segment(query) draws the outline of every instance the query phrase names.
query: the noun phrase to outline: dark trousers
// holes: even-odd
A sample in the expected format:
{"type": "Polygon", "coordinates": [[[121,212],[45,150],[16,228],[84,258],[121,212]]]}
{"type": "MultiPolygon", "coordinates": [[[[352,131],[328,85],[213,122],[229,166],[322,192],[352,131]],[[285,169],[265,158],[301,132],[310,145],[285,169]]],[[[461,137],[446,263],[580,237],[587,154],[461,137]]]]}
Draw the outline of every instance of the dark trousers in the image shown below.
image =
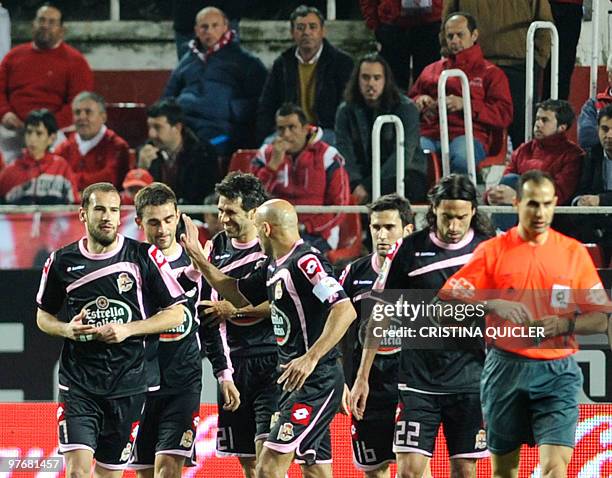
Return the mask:
{"type": "Polygon", "coordinates": [[[381,54],[389,64],[397,84],[401,91],[406,92],[410,84],[411,74],[413,81],[417,79],[424,67],[440,59],[440,45],[439,40],[440,22],[428,24],[405,29],[395,25],[383,24],[376,30],[376,37],[381,45],[381,54]],[[412,58],[412,72],[410,66],[410,59],[412,58]]]}
{"type": "MultiPolygon", "coordinates": [[[[575,64],[577,46],[580,36],[583,10],[582,12],[582,6],[573,4],[559,3],[551,1],[551,8],[560,39],[559,44],[559,69],[558,98],[567,100],[569,96],[571,79],[575,64]]],[[[550,94],[550,85],[551,63],[550,59],[544,77],[544,81],[543,98],[549,98],[550,94]]]]}

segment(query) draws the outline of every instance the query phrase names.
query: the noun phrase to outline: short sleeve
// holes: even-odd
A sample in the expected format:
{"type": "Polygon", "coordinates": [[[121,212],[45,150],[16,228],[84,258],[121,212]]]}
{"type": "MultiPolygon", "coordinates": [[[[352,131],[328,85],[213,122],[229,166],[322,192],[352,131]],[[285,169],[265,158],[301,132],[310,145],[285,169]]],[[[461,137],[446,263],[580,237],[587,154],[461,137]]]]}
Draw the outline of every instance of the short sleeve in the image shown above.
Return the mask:
{"type": "Polygon", "coordinates": [[[401,237],[388,251],[384,262],[380,272],[372,288],[373,292],[380,293],[384,290],[400,289],[403,287],[402,280],[403,275],[401,271],[410,266],[408,262],[411,248],[410,241],[405,241],[401,237]]]}
{"type": "Polygon", "coordinates": [[[348,297],[342,286],[334,276],[332,267],[328,261],[313,252],[306,254],[299,258],[296,262],[297,269],[299,270],[298,274],[302,275],[308,282],[312,288],[313,295],[321,302],[330,306],[348,297]]]}
{"type": "Polygon", "coordinates": [[[450,292],[450,298],[461,299],[471,299],[475,298],[477,291],[491,289],[495,289],[495,283],[491,278],[487,267],[486,254],[487,248],[484,242],[476,248],[470,260],[465,265],[449,278],[441,289],[442,296],[448,298],[450,292]]]}
{"type": "Polygon", "coordinates": [[[39,308],[53,315],[57,314],[61,308],[66,296],[66,291],[58,273],[57,267],[58,267],[54,251],[47,259],[43,267],[41,279],[36,299],[39,308]]]}

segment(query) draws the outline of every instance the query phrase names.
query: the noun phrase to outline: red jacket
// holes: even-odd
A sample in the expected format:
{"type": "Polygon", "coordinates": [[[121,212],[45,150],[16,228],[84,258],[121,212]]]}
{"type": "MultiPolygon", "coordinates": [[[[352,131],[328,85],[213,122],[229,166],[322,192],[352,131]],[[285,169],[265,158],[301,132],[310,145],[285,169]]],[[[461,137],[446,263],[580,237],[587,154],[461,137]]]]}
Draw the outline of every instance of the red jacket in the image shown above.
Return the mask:
{"type": "Polygon", "coordinates": [[[510,164],[506,167],[504,174],[512,173],[521,174],[533,169],[541,170],[551,175],[555,182],[559,205],[566,204],[573,196],[576,190],[581,173],[582,163],[585,153],[578,145],[568,139],[565,133],[559,133],[539,140],[535,139],[523,144],[512,153],[510,164]]]}
{"type": "MultiPolygon", "coordinates": [[[[427,66],[410,89],[409,96],[414,100],[422,95],[428,95],[437,100],[438,86],[438,80],[443,70],[456,68],[460,69],[467,74],[470,86],[474,138],[480,141],[488,152],[493,134],[492,129],[501,129],[506,128],[511,124],[513,116],[513,105],[507,77],[501,69],[492,63],[484,59],[480,46],[476,44],[471,47],[447,58],[442,59],[427,66]]],[[[421,117],[421,135],[433,139],[439,139],[440,133],[439,118],[437,114],[432,118],[421,117]]],[[[464,129],[463,111],[448,114],[448,126],[450,140],[465,134],[464,129]]],[[[450,78],[446,85],[446,94],[451,95],[462,96],[460,78],[450,78]]]]}
{"type": "MultiPolygon", "coordinates": [[[[321,129],[317,128],[312,133],[304,149],[294,158],[287,154],[283,164],[274,172],[266,166],[272,155],[272,145],[265,145],[260,148],[252,163],[251,170],[262,182],[267,191],[273,196],[286,200],[295,205],[348,205],[350,193],[348,175],[344,167],[344,160],[335,148],[320,140],[322,133],[321,129]]],[[[304,214],[299,215],[300,221],[305,227],[307,233],[329,239],[333,228],[338,225],[343,217],[341,213],[329,214],[304,214]]]]}
{"type": "Polygon", "coordinates": [[[56,204],[69,204],[78,202],[78,192],[75,179],[72,170],[64,158],[48,153],[40,160],[33,159],[25,149],[23,155],[3,170],[0,174],[0,196],[6,204],[39,204],[43,205],[56,204]]]}
{"type": "Polygon", "coordinates": [[[35,47],[33,43],[19,45],[9,51],[0,64],[0,118],[9,111],[13,112],[23,121],[32,109],[46,108],[55,114],[59,127],[62,128],[72,124],[71,102],[78,93],[85,90],[93,91],[93,74],[85,58],[76,50],[63,42],[55,48],[42,50],[35,47]]]}
{"type": "Polygon", "coordinates": [[[428,24],[441,21],[442,4],[442,0],[433,0],[431,12],[420,15],[410,15],[402,16],[401,0],[359,0],[362,15],[368,28],[374,31],[382,24],[397,24],[406,28],[418,25],[428,24]]]}
{"type": "Polygon", "coordinates": [[[56,154],[66,159],[74,171],[79,191],[84,190],[88,185],[98,182],[110,182],[121,190],[123,179],[129,168],[129,146],[125,140],[112,130],[107,129],[100,142],[84,156],[80,154],[75,132],[55,149],[56,154]]]}

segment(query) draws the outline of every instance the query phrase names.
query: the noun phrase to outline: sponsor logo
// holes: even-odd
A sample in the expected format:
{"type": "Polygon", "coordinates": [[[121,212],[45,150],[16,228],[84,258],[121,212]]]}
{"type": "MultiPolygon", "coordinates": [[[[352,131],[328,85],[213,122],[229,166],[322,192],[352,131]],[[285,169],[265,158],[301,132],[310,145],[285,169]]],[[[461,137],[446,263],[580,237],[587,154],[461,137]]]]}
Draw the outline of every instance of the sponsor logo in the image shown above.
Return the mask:
{"type": "Polygon", "coordinates": [[[428,251],[424,252],[415,252],[415,256],[418,257],[432,257],[436,255],[436,252],[431,252],[428,251]]]}
{"type": "Polygon", "coordinates": [[[358,434],[357,429],[354,423],[351,423],[351,434],[352,440],[357,441],[358,439],[358,434]]]}
{"type": "Polygon", "coordinates": [[[274,298],[275,300],[279,300],[282,298],[283,292],[282,284],[282,280],[278,280],[275,285],[274,294],[274,298]]]}
{"type": "Polygon", "coordinates": [[[132,289],[134,282],[134,281],[127,273],[123,272],[124,273],[120,273],[117,279],[117,284],[120,295],[124,292],[128,292],[132,289]]]}
{"type": "Polygon", "coordinates": [[[64,403],[59,403],[58,405],[56,414],[58,423],[60,423],[64,421],[65,419],[65,412],[64,403]]]}
{"type": "Polygon", "coordinates": [[[271,309],[271,319],[274,333],[276,337],[277,344],[281,346],[285,345],[290,335],[291,329],[291,323],[288,317],[278,308],[272,302],[271,309]]]}
{"type": "Polygon", "coordinates": [[[475,294],[475,286],[465,278],[450,278],[449,284],[452,289],[452,296],[456,298],[460,298],[467,299],[472,298],[475,294]]]}
{"type": "Polygon", "coordinates": [[[139,427],[139,421],[132,423],[130,436],[128,442],[124,448],[121,454],[120,459],[121,462],[127,462],[131,454],[133,446],[137,436],[139,427]]]}
{"type": "Polygon", "coordinates": [[[298,265],[305,274],[309,279],[313,279],[317,274],[323,271],[322,267],[319,260],[314,256],[307,256],[299,261],[298,260],[298,265]]]}
{"type": "Polygon", "coordinates": [[[396,408],[395,415],[395,421],[396,423],[400,420],[404,406],[403,402],[399,402],[396,408]]]}
{"type": "Polygon", "coordinates": [[[109,323],[129,323],[132,319],[132,312],[130,307],[126,304],[120,301],[113,299],[109,299],[103,295],[84,305],[86,312],[86,320],[88,324],[100,327],[109,323]]]}
{"type": "Polygon", "coordinates": [[[78,265],[76,266],[71,266],[66,269],[68,273],[69,272],[81,270],[85,268],[85,265],[78,265]]]}
{"type": "Polygon", "coordinates": [[[481,429],[482,430],[479,430],[475,437],[475,443],[474,448],[477,450],[483,450],[487,448],[486,434],[485,430],[481,429]]]}
{"type": "Polygon", "coordinates": [[[224,254],[222,255],[216,255],[214,256],[214,260],[218,261],[219,260],[226,259],[232,256],[229,254],[224,254]]]}
{"type": "Polygon", "coordinates": [[[270,430],[274,428],[280,417],[280,412],[274,412],[271,417],[270,420],[270,430]]]}
{"type": "Polygon", "coordinates": [[[191,448],[194,438],[194,432],[191,429],[187,430],[183,433],[180,443],[180,446],[184,448],[191,448]]]}
{"type": "Polygon", "coordinates": [[[178,326],[174,328],[168,330],[160,334],[159,337],[160,342],[168,342],[179,341],[186,337],[191,330],[193,321],[193,317],[190,310],[187,307],[183,306],[183,322],[178,326]]]}
{"type": "Polygon", "coordinates": [[[277,435],[277,439],[286,442],[292,440],[294,437],[294,433],[293,424],[288,422],[287,423],[283,423],[280,427],[277,435]]]}
{"type": "Polygon", "coordinates": [[[301,403],[297,403],[293,405],[291,412],[291,422],[302,425],[307,426],[311,420],[312,407],[301,403]]]}
{"type": "Polygon", "coordinates": [[[161,268],[168,263],[162,251],[157,248],[158,247],[152,246],[149,250],[149,254],[158,267],[161,268]]]}

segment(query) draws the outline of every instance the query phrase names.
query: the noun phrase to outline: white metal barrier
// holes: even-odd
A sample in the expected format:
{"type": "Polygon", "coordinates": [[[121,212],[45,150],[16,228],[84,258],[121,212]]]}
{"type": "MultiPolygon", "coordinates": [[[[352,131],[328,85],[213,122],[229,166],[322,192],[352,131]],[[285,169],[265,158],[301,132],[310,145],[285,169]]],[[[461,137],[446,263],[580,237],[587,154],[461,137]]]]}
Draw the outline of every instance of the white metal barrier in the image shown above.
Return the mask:
{"type": "Polygon", "coordinates": [[[336,1],[334,0],[327,0],[327,20],[335,20],[336,18],[336,1]]]}
{"type": "Polygon", "coordinates": [[[461,82],[463,107],[464,125],[466,139],[467,163],[468,175],[474,184],[476,184],[476,175],[473,131],[471,101],[468,77],[462,70],[456,69],[450,69],[442,72],[438,81],[438,103],[440,130],[441,152],[443,176],[450,174],[450,155],[448,125],[447,109],[446,102],[446,83],[449,77],[458,77],[461,82]]]}
{"type": "Polygon", "coordinates": [[[403,197],[405,192],[404,187],[405,166],[404,145],[405,137],[404,128],[400,118],[395,115],[381,115],[376,118],[373,126],[372,133],[372,200],[376,200],[381,194],[381,157],[380,134],[383,125],[387,123],[393,123],[395,128],[396,144],[396,192],[403,197]]]}
{"type": "MultiPolygon", "coordinates": [[[[600,5],[599,0],[592,0],[592,15],[591,19],[592,23],[592,42],[590,70],[590,92],[589,97],[595,99],[597,92],[598,69],[599,59],[599,50],[598,45],[600,13],[600,5]]],[[[608,59],[604,59],[604,63],[606,63],[608,59]]]]}
{"type": "Polygon", "coordinates": [[[559,38],[557,30],[553,22],[536,21],[531,23],[528,30],[526,42],[527,55],[526,64],[525,105],[525,142],[530,141],[532,137],[533,123],[534,74],[535,51],[535,32],[540,29],[550,30],[551,34],[551,60],[550,99],[558,99],[559,42],[559,38]]]}
{"type": "Polygon", "coordinates": [[[120,1],[118,0],[110,0],[110,20],[113,21],[119,21],[120,19],[120,1]]]}

